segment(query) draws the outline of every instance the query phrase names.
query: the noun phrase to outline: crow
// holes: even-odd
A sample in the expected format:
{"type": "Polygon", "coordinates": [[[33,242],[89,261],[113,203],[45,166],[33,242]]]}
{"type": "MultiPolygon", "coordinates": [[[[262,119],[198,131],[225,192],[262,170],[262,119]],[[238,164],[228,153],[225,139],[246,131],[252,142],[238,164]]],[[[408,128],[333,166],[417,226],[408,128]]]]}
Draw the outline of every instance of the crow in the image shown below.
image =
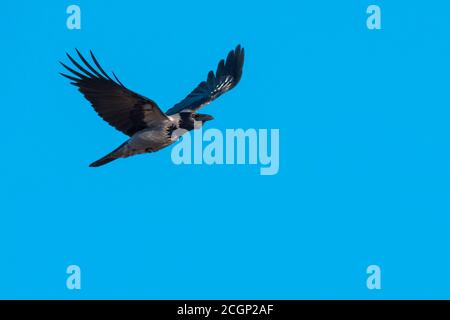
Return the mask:
{"type": "Polygon", "coordinates": [[[114,79],[109,76],[99,64],[94,54],[90,51],[91,58],[97,69],[90,64],[77,49],[75,49],[84,66],[78,62],[66,53],[69,59],[78,70],[72,68],[61,62],[59,63],[72,74],[59,73],[71,81],[91,104],[94,109],[100,117],[112,126],[130,137],[127,141],[105,156],[90,164],[90,167],[99,167],[119,158],[124,158],[138,154],[154,152],[172,144],[187,132],[202,127],[204,123],[213,119],[212,115],[197,113],[197,111],[237,85],[242,75],[244,59],[244,50],[239,44],[234,50],[230,51],[226,59],[221,59],[215,72],[209,71],[206,81],[202,81],[197,87],[182,100],[164,113],[154,101],[132,91],[125,87],[112,71],[114,79]]]}

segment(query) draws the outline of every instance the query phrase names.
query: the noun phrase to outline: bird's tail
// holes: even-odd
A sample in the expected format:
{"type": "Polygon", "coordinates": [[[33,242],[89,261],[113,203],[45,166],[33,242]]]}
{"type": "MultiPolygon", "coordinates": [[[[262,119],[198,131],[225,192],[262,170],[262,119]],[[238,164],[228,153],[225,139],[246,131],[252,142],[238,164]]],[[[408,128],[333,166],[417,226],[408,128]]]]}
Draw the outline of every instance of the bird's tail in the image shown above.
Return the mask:
{"type": "Polygon", "coordinates": [[[117,159],[122,157],[120,150],[125,144],[125,143],[121,145],[116,149],[110,153],[94,162],[89,165],[89,167],[99,167],[104,165],[117,159]]]}
{"type": "Polygon", "coordinates": [[[90,164],[89,167],[99,167],[104,165],[108,163],[117,159],[119,158],[114,156],[113,156],[109,154],[90,164]]]}

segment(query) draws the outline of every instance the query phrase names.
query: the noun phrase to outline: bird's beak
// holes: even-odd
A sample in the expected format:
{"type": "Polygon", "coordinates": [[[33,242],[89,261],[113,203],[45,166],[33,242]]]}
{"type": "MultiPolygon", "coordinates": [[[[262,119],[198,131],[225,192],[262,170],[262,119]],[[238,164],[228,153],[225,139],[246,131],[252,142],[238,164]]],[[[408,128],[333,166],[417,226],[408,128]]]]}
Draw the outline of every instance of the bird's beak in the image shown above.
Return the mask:
{"type": "Polygon", "coordinates": [[[214,117],[210,116],[212,115],[208,115],[204,114],[206,115],[202,115],[197,119],[203,122],[208,122],[206,121],[214,120],[214,117]]]}

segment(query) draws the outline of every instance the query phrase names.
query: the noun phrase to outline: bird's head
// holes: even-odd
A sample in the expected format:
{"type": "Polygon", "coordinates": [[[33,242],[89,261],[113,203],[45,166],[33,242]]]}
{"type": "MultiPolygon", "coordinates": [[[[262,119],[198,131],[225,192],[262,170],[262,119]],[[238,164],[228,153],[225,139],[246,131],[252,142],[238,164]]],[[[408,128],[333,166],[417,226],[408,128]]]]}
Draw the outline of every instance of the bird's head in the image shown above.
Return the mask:
{"type": "Polygon", "coordinates": [[[188,131],[201,128],[204,124],[206,122],[215,119],[211,116],[206,114],[200,114],[189,112],[180,112],[180,122],[179,127],[188,131]]]}

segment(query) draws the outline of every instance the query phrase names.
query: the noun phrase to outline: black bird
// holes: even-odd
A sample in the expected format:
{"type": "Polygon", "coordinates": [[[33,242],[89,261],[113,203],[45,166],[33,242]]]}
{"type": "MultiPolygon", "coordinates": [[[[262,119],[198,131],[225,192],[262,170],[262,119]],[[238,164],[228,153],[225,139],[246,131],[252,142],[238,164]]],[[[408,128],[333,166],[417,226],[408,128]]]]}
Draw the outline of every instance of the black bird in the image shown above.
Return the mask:
{"type": "Polygon", "coordinates": [[[113,127],[131,137],[116,149],[102,158],[90,164],[91,168],[101,166],[119,158],[123,158],[138,154],[155,152],[175,142],[182,135],[187,132],[201,127],[205,122],[213,119],[211,115],[196,113],[200,108],[208,104],[221,95],[236,86],[241,79],[244,60],[244,50],[239,44],[234,50],[230,51],[226,59],[219,62],[216,72],[209,71],[206,81],[201,82],[189,95],[164,113],[155,102],[126,88],[120,81],[113,72],[114,80],[104,71],[91,51],[91,57],[97,69],[91,66],[78,50],[76,51],[84,66],[79,63],[68,54],[68,58],[78,70],[74,70],[61,62],[64,67],[73,74],[70,75],[59,73],[74,82],[70,83],[77,86],[79,90],[92,105],[96,112],[113,127]]]}

